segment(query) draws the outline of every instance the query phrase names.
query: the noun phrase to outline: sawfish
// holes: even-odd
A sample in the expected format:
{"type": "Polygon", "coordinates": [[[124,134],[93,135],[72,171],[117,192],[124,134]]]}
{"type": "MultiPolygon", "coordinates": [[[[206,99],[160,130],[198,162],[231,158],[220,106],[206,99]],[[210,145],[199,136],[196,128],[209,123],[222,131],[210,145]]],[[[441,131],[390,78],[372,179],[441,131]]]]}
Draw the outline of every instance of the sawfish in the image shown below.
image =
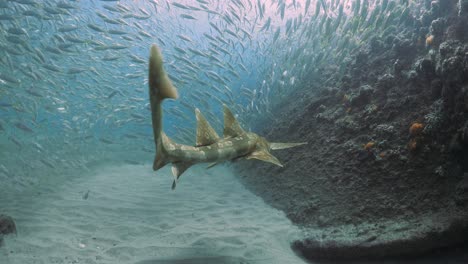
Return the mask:
{"type": "Polygon", "coordinates": [[[175,189],[180,176],[191,166],[198,163],[211,163],[208,168],[225,161],[237,160],[242,158],[249,159],[255,159],[267,162],[283,167],[280,161],[269,152],[272,150],[284,149],[307,144],[306,142],[298,143],[275,143],[269,142],[264,138],[252,132],[248,132],[244,130],[226,105],[223,105],[224,113],[224,124],[223,137],[220,137],[196,107],[195,114],[197,122],[196,138],[196,142],[195,146],[191,146],[177,143],[170,139],[162,130],[162,102],[166,99],[178,99],[178,94],[177,89],[172,83],[165,70],[163,64],[163,57],[157,45],[153,44],[150,50],[148,83],[154,141],[156,146],[156,155],[153,164],[153,170],[156,171],[163,167],[167,164],[172,163],[172,172],[174,179],[171,189],[175,189]]]}

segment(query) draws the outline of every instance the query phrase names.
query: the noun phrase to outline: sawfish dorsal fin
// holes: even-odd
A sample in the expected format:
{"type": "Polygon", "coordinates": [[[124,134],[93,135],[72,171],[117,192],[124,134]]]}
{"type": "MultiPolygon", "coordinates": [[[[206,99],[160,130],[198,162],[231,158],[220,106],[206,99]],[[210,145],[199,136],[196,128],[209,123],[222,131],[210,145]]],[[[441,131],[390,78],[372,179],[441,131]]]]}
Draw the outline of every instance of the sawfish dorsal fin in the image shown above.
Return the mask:
{"type": "Polygon", "coordinates": [[[235,137],[240,135],[245,134],[245,131],[243,130],[234,116],[225,104],[223,104],[224,112],[224,127],[223,136],[226,137],[235,137]]]}
{"type": "Polygon", "coordinates": [[[218,141],[219,140],[219,136],[218,135],[205,118],[200,112],[198,108],[196,108],[195,111],[197,123],[196,142],[196,147],[210,145],[218,141]]]}
{"type": "Polygon", "coordinates": [[[283,167],[279,160],[267,151],[265,150],[256,150],[246,157],[248,159],[256,159],[271,163],[272,163],[278,166],[283,167]]]}

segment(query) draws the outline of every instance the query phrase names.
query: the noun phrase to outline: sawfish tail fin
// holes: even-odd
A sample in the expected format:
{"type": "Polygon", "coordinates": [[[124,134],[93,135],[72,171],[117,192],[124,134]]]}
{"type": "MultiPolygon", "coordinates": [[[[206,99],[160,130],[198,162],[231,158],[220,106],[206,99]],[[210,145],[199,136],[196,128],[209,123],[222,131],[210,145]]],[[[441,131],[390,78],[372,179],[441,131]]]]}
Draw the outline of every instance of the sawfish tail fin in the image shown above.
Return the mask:
{"type": "Polygon", "coordinates": [[[163,167],[168,163],[172,163],[172,172],[174,180],[173,179],[172,190],[176,189],[175,188],[180,176],[191,166],[194,164],[189,162],[174,161],[169,159],[167,153],[166,149],[170,148],[177,144],[172,141],[164,132],[161,132],[161,137],[160,144],[157,145],[157,151],[155,159],[153,165],[153,170],[157,170],[163,167]]]}
{"type": "Polygon", "coordinates": [[[171,140],[167,136],[164,132],[161,132],[161,136],[157,144],[156,145],[156,155],[153,164],[153,170],[155,171],[163,167],[167,164],[171,162],[168,158],[166,149],[169,144],[173,144],[171,140]]]}
{"type": "Polygon", "coordinates": [[[169,162],[165,148],[165,143],[170,142],[169,138],[162,132],[162,110],[161,105],[163,100],[168,98],[177,99],[178,95],[177,89],[173,85],[163,67],[163,57],[158,47],[154,43],[150,50],[148,81],[149,87],[149,93],[152,117],[152,121],[154,140],[156,147],[156,156],[153,165],[153,170],[158,170],[169,162]]]}
{"type": "Polygon", "coordinates": [[[178,94],[177,90],[173,85],[171,81],[165,71],[163,65],[163,58],[161,53],[157,45],[153,44],[150,49],[149,70],[149,80],[150,95],[154,94],[155,99],[163,100],[167,98],[178,99],[178,94]]]}

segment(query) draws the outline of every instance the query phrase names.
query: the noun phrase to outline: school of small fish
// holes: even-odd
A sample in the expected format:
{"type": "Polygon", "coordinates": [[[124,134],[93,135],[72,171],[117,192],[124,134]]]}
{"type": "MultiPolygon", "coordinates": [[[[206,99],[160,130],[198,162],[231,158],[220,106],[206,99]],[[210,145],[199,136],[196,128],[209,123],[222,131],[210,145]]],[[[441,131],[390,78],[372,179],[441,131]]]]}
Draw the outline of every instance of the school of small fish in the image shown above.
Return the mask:
{"type": "MultiPolygon", "coordinates": [[[[20,177],[17,168],[25,168],[24,174],[32,174],[40,168],[57,169],[62,166],[85,167],[94,159],[110,148],[123,154],[138,151],[154,154],[147,89],[148,46],[156,42],[163,51],[166,68],[171,79],[180,92],[181,100],[165,103],[165,131],[177,141],[189,144],[195,141],[194,109],[199,108],[215,128],[222,128],[222,122],[219,118],[223,104],[228,105],[242,123],[247,124],[260,115],[274,117],[272,111],[277,103],[287,99],[288,94],[300,87],[312,87],[315,76],[320,75],[324,65],[339,64],[373,36],[395,34],[404,29],[404,23],[413,16],[420,16],[420,1],[400,0],[189,0],[148,0],[142,1],[118,0],[0,0],[0,149],[0,177],[20,177]]],[[[139,164],[143,161],[127,156],[123,159],[129,164],[139,164]]]]}

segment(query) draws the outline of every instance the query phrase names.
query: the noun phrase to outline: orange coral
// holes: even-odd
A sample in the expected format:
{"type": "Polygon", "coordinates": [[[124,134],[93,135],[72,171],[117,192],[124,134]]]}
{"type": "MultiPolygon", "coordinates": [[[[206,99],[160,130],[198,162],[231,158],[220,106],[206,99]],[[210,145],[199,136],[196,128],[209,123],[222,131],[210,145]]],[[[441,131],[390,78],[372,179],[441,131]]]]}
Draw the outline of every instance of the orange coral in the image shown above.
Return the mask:
{"type": "Polygon", "coordinates": [[[370,150],[373,146],[374,148],[375,142],[371,142],[373,141],[369,142],[368,143],[364,145],[364,149],[366,150],[370,150]]]}
{"type": "Polygon", "coordinates": [[[433,35],[429,35],[426,39],[426,46],[430,46],[432,45],[434,41],[434,37],[433,35]]]}
{"type": "Polygon", "coordinates": [[[424,125],[421,123],[416,122],[414,123],[410,126],[409,132],[411,136],[415,136],[420,135],[424,128],[424,125]]]}
{"type": "Polygon", "coordinates": [[[385,158],[386,157],[386,153],[385,152],[381,152],[380,154],[379,152],[379,157],[381,158],[385,158]]]}
{"type": "Polygon", "coordinates": [[[418,143],[416,139],[411,139],[409,143],[408,142],[408,147],[410,151],[415,151],[418,147],[418,143]]]}

